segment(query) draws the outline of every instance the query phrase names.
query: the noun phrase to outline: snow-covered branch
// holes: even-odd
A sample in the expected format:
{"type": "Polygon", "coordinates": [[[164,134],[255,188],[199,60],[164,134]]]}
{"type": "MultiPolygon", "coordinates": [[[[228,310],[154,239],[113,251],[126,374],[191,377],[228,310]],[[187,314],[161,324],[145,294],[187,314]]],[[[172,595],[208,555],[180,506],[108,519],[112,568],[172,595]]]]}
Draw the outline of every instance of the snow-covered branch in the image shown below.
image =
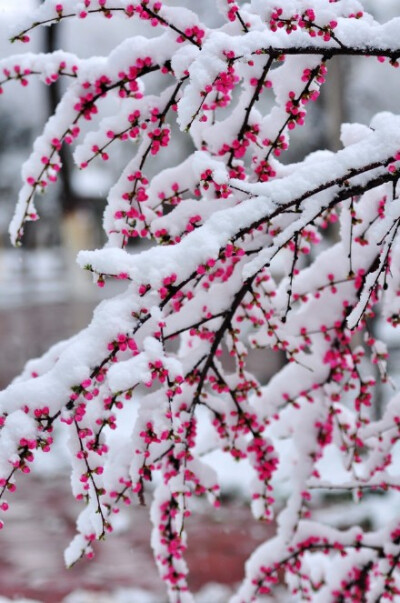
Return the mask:
{"type": "Polygon", "coordinates": [[[357,527],[344,531],[316,520],[319,492],[354,491],[359,500],[375,490],[397,492],[400,483],[393,460],[400,434],[398,395],[378,417],[373,406],[378,380],[388,381],[387,346],[372,333],[372,320],[378,313],[394,329],[400,322],[399,224],[400,116],[380,112],[369,125],[345,124],[342,128],[343,149],[336,153],[320,150],[291,165],[281,162],[294,131],[305,124],[308,102],[317,101],[333,56],[364,56],[398,67],[400,19],[377,24],[358,1],[298,0],[254,0],[248,4],[218,1],[224,24],[214,29],[203,25],[197,13],[153,0],[132,3],[127,0],[45,0],[13,37],[25,42],[31,29],[97,13],[149,23],[159,35],[127,38],[106,58],[78,59],[64,52],[3,60],[4,82],[16,78],[24,85],[36,73],[48,84],[64,75],[68,87],[54,115],[50,117],[23,169],[23,184],[10,230],[14,244],[22,243],[25,221],[38,218],[33,197],[58,177],[61,145],[78,143],[73,157],[79,168],[90,170],[93,161],[107,161],[118,142],[134,143],[131,159],[110,191],[103,222],[108,241],[103,249],[79,252],[78,261],[104,288],[111,278],[127,281],[124,293],[99,305],[88,328],[27,365],[23,374],[0,394],[0,497],[13,491],[18,473],[29,473],[37,449],[51,452],[59,421],[70,429],[73,495],[85,505],[77,523],[78,533],[65,554],[69,566],[84,555],[93,556],[93,543],[113,530],[115,513],[123,503],[151,501],[155,558],[173,603],[193,601],[187,582],[185,525],[190,520],[192,496],[206,496],[215,507],[221,503],[218,476],[199,446],[198,428],[207,434],[208,450],[220,450],[240,462],[247,458],[254,474],[248,491],[256,518],[272,521],[277,510],[276,537],[258,549],[247,564],[246,579],[232,601],[253,602],[283,581],[297,601],[395,601],[399,592],[399,523],[368,533],[357,527]],[[262,354],[269,348],[287,359],[268,383],[259,382],[252,373],[249,350],[262,354]],[[175,166],[172,152],[178,125],[191,144],[183,161],[175,166]],[[130,437],[121,436],[117,447],[110,433],[120,430],[128,415],[132,423],[130,437]],[[135,254],[130,242],[138,237],[150,241],[151,248],[135,254]],[[325,467],[333,456],[336,469],[332,475],[325,467]],[[148,93],[148,76],[159,80],[148,93]],[[149,485],[155,475],[159,476],[155,489],[149,485]]]}

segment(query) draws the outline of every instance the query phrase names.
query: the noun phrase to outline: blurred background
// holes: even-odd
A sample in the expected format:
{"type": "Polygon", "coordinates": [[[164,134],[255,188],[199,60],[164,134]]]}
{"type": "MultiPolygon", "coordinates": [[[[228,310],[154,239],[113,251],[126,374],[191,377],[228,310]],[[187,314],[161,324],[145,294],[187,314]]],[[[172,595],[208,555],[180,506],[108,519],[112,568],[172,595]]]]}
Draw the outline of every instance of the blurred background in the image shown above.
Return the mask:
{"type": "MultiPolygon", "coordinates": [[[[55,108],[62,93],[62,82],[49,88],[32,79],[26,89],[11,81],[0,99],[0,388],[5,387],[21,370],[28,359],[41,354],[52,344],[77,332],[90,322],[92,311],[102,295],[114,295],[118,286],[110,284],[102,291],[74,264],[77,250],[100,247],[104,241],[101,223],[107,192],[129,159],[129,148],[121,145],[107,163],[94,163],[84,172],[74,169],[70,154],[63,155],[64,170],[62,179],[37,202],[41,220],[27,226],[24,248],[15,249],[10,246],[7,230],[21,183],[20,168],[29,155],[34,140],[55,108]]],[[[0,553],[0,595],[7,597],[23,596],[47,603],[64,600],[73,603],[117,601],[129,603],[158,603],[163,601],[163,589],[154,566],[150,549],[147,510],[136,509],[132,515],[135,528],[127,531],[128,519],[122,516],[119,533],[98,548],[98,563],[83,562],[68,572],[63,568],[62,552],[73,535],[77,508],[68,490],[68,480],[61,479],[67,463],[66,453],[61,450],[57,461],[41,461],[40,470],[46,479],[37,487],[35,475],[21,483],[21,492],[13,504],[0,553]]],[[[313,150],[324,148],[335,150],[340,147],[340,123],[353,120],[367,124],[377,111],[399,112],[400,73],[374,59],[341,58],[332,60],[319,102],[310,107],[306,127],[297,129],[293,135],[291,149],[283,161],[297,161],[313,150]]],[[[189,539],[194,543],[188,564],[197,570],[193,587],[199,594],[199,603],[225,603],[232,584],[240,580],[243,574],[243,562],[256,545],[271,533],[271,528],[254,523],[248,508],[241,504],[242,484],[247,469],[223,464],[224,490],[228,505],[225,511],[214,512],[200,508],[189,529],[189,539]]],[[[154,35],[152,28],[144,29],[143,23],[98,17],[80,21],[67,21],[56,27],[36,30],[27,45],[11,45],[8,41],[9,24],[40,0],[0,0],[0,58],[23,52],[50,52],[59,48],[74,52],[79,56],[106,55],[123,39],[136,33],[154,35]]],[[[364,7],[381,21],[400,15],[399,0],[363,0],[364,7]]],[[[178,1],[168,4],[194,6],[208,25],[219,24],[214,0],[178,1]]],[[[167,156],[172,165],[176,163],[190,151],[187,139],[175,132],[178,142],[167,156]]],[[[255,369],[261,380],[266,381],[277,366],[267,361],[255,369]]],[[[399,365],[398,341],[390,339],[392,363],[399,365]]],[[[341,513],[340,503],[335,508],[341,513]]]]}

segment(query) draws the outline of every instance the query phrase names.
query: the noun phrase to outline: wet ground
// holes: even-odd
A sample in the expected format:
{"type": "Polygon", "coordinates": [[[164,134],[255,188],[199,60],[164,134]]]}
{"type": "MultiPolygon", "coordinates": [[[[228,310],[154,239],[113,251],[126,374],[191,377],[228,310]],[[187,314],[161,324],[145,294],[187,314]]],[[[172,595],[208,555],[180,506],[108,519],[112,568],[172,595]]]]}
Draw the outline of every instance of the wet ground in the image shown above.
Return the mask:
{"type": "Polygon", "coordinates": [[[41,304],[26,306],[18,306],[0,310],[0,389],[2,389],[20,372],[27,360],[41,355],[53,344],[76,333],[90,322],[95,303],[88,301],[71,301],[48,304],[41,304]]]}

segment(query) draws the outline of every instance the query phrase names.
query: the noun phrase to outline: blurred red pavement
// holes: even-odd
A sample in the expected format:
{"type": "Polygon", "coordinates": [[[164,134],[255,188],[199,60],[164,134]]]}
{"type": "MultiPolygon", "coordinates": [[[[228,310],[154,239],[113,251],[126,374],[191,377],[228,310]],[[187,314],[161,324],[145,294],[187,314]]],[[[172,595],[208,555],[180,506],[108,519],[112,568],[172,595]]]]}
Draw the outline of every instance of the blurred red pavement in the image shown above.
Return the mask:
{"type": "MultiPolygon", "coordinates": [[[[0,535],[0,595],[10,597],[25,596],[47,603],[58,603],[67,594],[78,589],[98,590],[110,592],[118,588],[142,588],[155,593],[164,593],[164,588],[156,571],[149,543],[151,527],[148,518],[148,509],[141,507],[129,509],[132,522],[128,529],[110,536],[105,542],[97,543],[95,560],[91,561],[83,560],[69,570],[64,568],[63,551],[74,534],[75,518],[79,507],[68,490],[68,478],[51,478],[45,481],[29,476],[19,480],[17,491],[8,497],[10,508],[6,515],[6,524],[0,535]]],[[[189,548],[187,558],[191,573],[190,585],[195,592],[210,581],[232,585],[243,577],[243,563],[255,546],[271,534],[271,528],[255,521],[246,506],[231,502],[218,511],[204,504],[199,513],[194,513],[188,522],[189,548]]]]}

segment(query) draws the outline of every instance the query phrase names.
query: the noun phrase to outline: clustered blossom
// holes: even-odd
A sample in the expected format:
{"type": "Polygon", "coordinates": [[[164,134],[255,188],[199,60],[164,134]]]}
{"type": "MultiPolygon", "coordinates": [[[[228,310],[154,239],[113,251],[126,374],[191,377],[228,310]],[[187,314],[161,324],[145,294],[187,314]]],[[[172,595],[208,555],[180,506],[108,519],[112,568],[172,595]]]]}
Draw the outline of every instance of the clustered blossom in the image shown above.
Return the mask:
{"type": "Polygon", "coordinates": [[[77,534],[66,552],[67,565],[95,554],[94,543],[112,532],[121,506],[151,502],[152,538],[155,559],[172,603],[192,603],[188,580],[186,526],[192,514],[194,497],[204,497],[217,508],[221,503],[219,477],[209,454],[215,450],[250,468],[249,498],[255,518],[275,523],[276,537],[257,548],[246,565],[246,576],[231,603],[249,603],[284,586],[294,600],[349,602],[396,600],[400,592],[400,527],[397,519],[374,531],[356,527],[346,530],[317,521],[315,510],[325,492],[353,493],[361,504],[373,491],[398,493],[400,482],[393,460],[400,436],[399,394],[395,394],[378,415],[375,406],[377,387],[389,382],[387,345],[373,331],[377,309],[391,330],[400,324],[399,200],[397,183],[400,175],[400,117],[379,113],[368,126],[344,124],[341,151],[317,153],[292,166],[280,162],[298,128],[305,126],[309,101],[317,101],[333,55],[370,55],[397,67],[399,19],[380,26],[356,0],[289,0],[259,0],[243,5],[233,0],[217,0],[225,25],[214,29],[204,26],[195,12],[158,1],[45,0],[12,38],[27,43],[30,31],[43,24],[54,25],[66,18],[90,19],[92,14],[140,21],[140,28],[155,28],[155,37],[126,39],[109,57],[84,60],[65,53],[14,56],[0,63],[0,91],[13,79],[25,87],[36,74],[49,86],[61,76],[69,84],[57,111],[45,127],[23,169],[23,184],[10,230],[13,244],[22,243],[25,223],[38,217],[33,198],[58,178],[62,144],[75,145],[74,160],[81,170],[112,157],[116,141],[135,144],[130,160],[109,193],[104,218],[107,243],[104,249],[80,253],[78,261],[104,288],[112,278],[127,282],[125,294],[100,304],[88,329],[29,363],[20,378],[0,394],[0,510],[6,513],[19,473],[29,473],[37,451],[51,452],[60,422],[70,433],[73,496],[84,505],[77,522],[77,534]],[[252,375],[251,352],[264,358],[267,349],[286,360],[267,384],[252,375]],[[194,148],[175,166],[172,147],[178,124],[194,148]],[[136,256],[128,244],[141,237],[153,246],[136,256]],[[147,94],[145,80],[150,73],[159,75],[158,93],[147,94]],[[118,99],[116,112],[99,119],[109,97],[118,99]],[[333,455],[340,477],[326,470],[333,455]],[[327,227],[334,231],[336,242],[326,246],[327,227]]]}
{"type": "MultiPolygon", "coordinates": [[[[309,8],[300,13],[291,14],[282,8],[275,8],[270,16],[270,24],[271,31],[276,31],[279,29],[284,29],[289,34],[295,31],[299,28],[304,30],[312,37],[321,36],[326,43],[331,39],[334,30],[338,24],[336,20],[331,20],[327,23],[323,25],[319,25],[316,18],[316,14],[314,10],[309,8]]],[[[359,11],[360,19],[364,14],[360,11],[359,11]]]]}

